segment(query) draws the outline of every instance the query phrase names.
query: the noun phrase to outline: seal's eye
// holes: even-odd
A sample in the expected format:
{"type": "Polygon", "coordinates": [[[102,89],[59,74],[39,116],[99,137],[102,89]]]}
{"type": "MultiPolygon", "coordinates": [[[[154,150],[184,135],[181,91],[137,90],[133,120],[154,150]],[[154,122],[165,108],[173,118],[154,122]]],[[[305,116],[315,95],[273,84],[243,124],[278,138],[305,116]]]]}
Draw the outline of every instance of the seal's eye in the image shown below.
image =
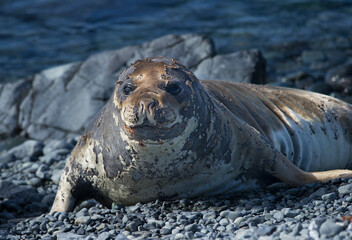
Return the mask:
{"type": "Polygon", "coordinates": [[[123,93],[126,95],[128,95],[135,90],[135,87],[131,84],[126,84],[123,88],[123,93]]]}
{"type": "Polygon", "coordinates": [[[166,91],[171,94],[175,96],[180,94],[182,92],[182,88],[179,84],[175,83],[170,83],[172,84],[168,84],[165,88],[166,91]]]}

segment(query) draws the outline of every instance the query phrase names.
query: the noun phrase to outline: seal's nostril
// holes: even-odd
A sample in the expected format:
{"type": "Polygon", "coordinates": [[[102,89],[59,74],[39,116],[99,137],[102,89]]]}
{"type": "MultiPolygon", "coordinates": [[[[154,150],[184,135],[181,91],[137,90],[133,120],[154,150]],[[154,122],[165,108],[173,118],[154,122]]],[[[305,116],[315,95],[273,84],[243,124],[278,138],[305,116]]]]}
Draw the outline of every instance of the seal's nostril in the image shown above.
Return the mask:
{"type": "Polygon", "coordinates": [[[155,101],[150,101],[152,102],[149,102],[147,106],[148,110],[150,110],[154,108],[156,104],[155,105],[155,101]]]}
{"type": "Polygon", "coordinates": [[[149,98],[142,98],[144,99],[140,99],[139,106],[139,112],[149,112],[153,110],[156,106],[157,104],[156,100],[149,98]]]}

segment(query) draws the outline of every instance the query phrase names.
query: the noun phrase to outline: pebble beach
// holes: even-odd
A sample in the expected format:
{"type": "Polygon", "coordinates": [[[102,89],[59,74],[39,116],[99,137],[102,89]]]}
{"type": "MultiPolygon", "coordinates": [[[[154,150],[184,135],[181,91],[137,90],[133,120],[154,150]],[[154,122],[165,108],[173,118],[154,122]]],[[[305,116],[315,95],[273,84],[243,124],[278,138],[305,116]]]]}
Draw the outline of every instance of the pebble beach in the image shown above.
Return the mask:
{"type": "Polygon", "coordinates": [[[29,140],[9,151],[6,164],[2,157],[0,192],[9,191],[6,199],[0,202],[0,239],[63,239],[67,240],[78,239],[97,239],[101,240],[114,239],[294,239],[352,239],[352,180],[336,180],[323,184],[313,184],[298,188],[291,188],[281,183],[276,183],[261,191],[244,193],[237,196],[224,196],[220,198],[202,199],[186,199],[175,201],[158,201],[130,206],[115,205],[109,210],[93,200],[82,202],[73,212],[48,214],[57,189],[58,177],[65,163],[65,157],[71,150],[76,140],[72,139],[68,142],[55,140],[43,143],[33,140],[29,140]]]}

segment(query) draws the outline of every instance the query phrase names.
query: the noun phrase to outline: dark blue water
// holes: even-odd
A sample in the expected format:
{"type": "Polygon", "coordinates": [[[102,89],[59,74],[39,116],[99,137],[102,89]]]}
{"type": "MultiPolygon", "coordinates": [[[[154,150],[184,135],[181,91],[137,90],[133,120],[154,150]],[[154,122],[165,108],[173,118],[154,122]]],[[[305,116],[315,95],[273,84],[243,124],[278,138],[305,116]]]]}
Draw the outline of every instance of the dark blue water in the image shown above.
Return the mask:
{"type": "Polygon", "coordinates": [[[84,59],[91,54],[104,50],[115,49],[128,45],[141,43],[167,34],[196,33],[205,34],[213,38],[219,53],[232,52],[239,49],[256,48],[261,49],[272,67],[288,58],[299,62],[302,52],[306,50],[322,51],[327,52],[331,55],[340,54],[340,61],[349,57],[348,49],[351,49],[352,35],[352,1],[348,0],[331,1],[305,0],[291,0],[281,1],[271,0],[237,1],[200,0],[178,1],[174,0],[158,1],[135,0],[131,1],[89,0],[0,0],[0,82],[9,81],[35,73],[43,69],[60,64],[84,59]]]}

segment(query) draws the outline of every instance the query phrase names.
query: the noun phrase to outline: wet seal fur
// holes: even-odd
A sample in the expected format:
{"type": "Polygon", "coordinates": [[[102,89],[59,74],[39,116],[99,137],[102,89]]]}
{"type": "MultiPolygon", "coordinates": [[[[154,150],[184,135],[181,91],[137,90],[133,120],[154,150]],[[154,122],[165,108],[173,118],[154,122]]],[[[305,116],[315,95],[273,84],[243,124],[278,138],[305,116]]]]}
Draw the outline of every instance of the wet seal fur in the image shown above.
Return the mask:
{"type": "Polygon", "coordinates": [[[120,75],[113,94],[107,104],[97,115],[85,132],[68,158],[51,212],[58,211],[71,211],[77,203],[85,199],[94,198],[103,204],[109,206],[114,202],[128,205],[158,199],[175,199],[230,194],[261,187],[279,180],[292,185],[299,185],[343,177],[352,177],[352,171],[335,169],[352,169],[352,105],[324,95],[300,90],[275,87],[251,85],[218,81],[199,81],[187,67],[174,60],[166,58],[150,58],[145,60],[136,62],[120,75]]]}

